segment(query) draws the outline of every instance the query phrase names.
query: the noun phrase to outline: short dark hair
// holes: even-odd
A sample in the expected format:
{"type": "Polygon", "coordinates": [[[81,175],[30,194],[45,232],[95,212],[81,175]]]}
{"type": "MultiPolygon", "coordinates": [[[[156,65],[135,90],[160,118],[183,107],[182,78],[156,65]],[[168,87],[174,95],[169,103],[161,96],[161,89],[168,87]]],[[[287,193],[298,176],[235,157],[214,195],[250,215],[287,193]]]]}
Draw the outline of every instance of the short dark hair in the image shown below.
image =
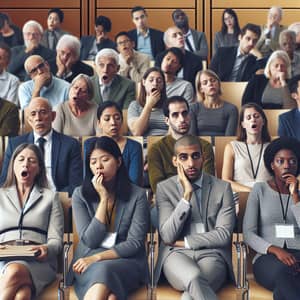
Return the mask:
{"type": "Polygon", "coordinates": [[[0,42],[0,49],[1,49],[5,50],[8,56],[8,61],[10,61],[11,55],[11,50],[9,46],[4,42],[0,42]]]}
{"type": "Polygon", "coordinates": [[[297,93],[298,83],[300,80],[300,74],[298,75],[297,75],[291,78],[288,82],[288,86],[290,93],[297,93]]]}
{"type": "Polygon", "coordinates": [[[132,8],[131,11],[131,13],[132,17],[134,13],[138,11],[142,11],[146,14],[147,14],[145,8],[141,6],[136,6],[132,8]]]}
{"type": "Polygon", "coordinates": [[[108,108],[112,107],[116,108],[120,114],[123,121],[123,113],[121,107],[117,104],[119,103],[114,102],[109,100],[110,101],[105,101],[100,105],[98,106],[97,111],[97,117],[98,121],[99,121],[105,109],[108,108]]]}
{"type": "Polygon", "coordinates": [[[181,137],[175,142],[174,149],[174,155],[177,155],[177,148],[180,146],[185,146],[198,145],[200,150],[201,156],[203,153],[201,143],[199,137],[194,135],[193,135],[188,134],[181,137]]]}
{"type": "Polygon", "coordinates": [[[243,28],[242,26],[241,32],[242,33],[240,33],[242,37],[245,35],[247,30],[255,33],[258,37],[259,38],[260,38],[261,32],[261,30],[259,26],[251,23],[247,23],[243,28]]]}
{"type": "Polygon", "coordinates": [[[234,21],[234,33],[233,33],[236,38],[240,33],[241,30],[239,24],[238,17],[236,13],[233,9],[229,8],[225,8],[222,14],[222,26],[221,31],[222,35],[228,34],[227,33],[227,27],[224,20],[225,13],[226,13],[233,17],[234,21]]]}
{"type": "Polygon", "coordinates": [[[264,154],[264,160],[265,166],[268,171],[271,175],[274,175],[274,172],[271,166],[271,164],[274,160],[275,155],[281,150],[285,149],[293,152],[297,158],[298,165],[297,172],[296,176],[298,176],[300,171],[300,150],[299,152],[300,147],[300,143],[297,139],[290,137],[281,137],[272,141],[266,148],[264,154]]]}
{"type": "Polygon", "coordinates": [[[6,20],[8,24],[12,24],[11,23],[10,19],[7,14],[3,13],[0,13],[0,28],[1,30],[4,26],[6,20]]]}
{"type": "Polygon", "coordinates": [[[126,36],[131,42],[132,40],[129,34],[127,33],[129,32],[123,31],[120,32],[115,35],[115,42],[117,42],[117,39],[121,36],[126,36]]]}
{"type": "Polygon", "coordinates": [[[170,104],[178,102],[181,103],[185,103],[187,107],[188,112],[189,110],[189,104],[187,100],[182,96],[173,96],[166,99],[163,104],[163,112],[165,117],[169,117],[170,112],[169,107],[170,104]]]}
{"type": "Polygon", "coordinates": [[[181,66],[183,65],[184,55],[181,49],[180,49],[176,47],[172,47],[167,49],[163,52],[162,58],[161,62],[162,61],[166,55],[170,52],[174,54],[178,59],[181,66]]]}
{"type": "Polygon", "coordinates": [[[62,23],[64,19],[64,12],[59,8],[53,8],[49,10],[48,13],[48,17],[51,13],[55,13],[57,14],[60,21],[60,23],[62,23]]]}
{"type": "Polygon", "coordinates": [[[104,33],[105,32],[110,32],[112,27],[112,25],[111,21],[108,17],[100,15],[101,16],[98,16],[95,20],[95,26],[101,26],[99,25],[103,26],[104,33]]]}

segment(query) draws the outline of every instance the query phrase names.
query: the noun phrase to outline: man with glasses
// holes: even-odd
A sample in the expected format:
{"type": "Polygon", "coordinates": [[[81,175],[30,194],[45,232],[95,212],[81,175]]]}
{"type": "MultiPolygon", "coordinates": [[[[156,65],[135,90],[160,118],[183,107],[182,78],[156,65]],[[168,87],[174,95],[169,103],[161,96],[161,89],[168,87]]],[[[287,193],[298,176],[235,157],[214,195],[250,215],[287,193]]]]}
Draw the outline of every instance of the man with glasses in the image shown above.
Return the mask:
{"type": "Polygon", "coordinates": [[[24,68],[24,63],[27,58],[32,55],[39,55],[49,62],[54,66],[55,62],[55,52],[41,45],[41,41],[43,32],[43,27],[37,22],[32,20],[25,23],[23,27],[23,31],[24,45],[18,46],[12,48],[12,55],[10,63],[8,67],[8,72],[12,73],[18,77],[22,82],[29,79],[24,68]]]}
{"type": "Polygon", "coordinates": [[[26,59],[24,66],[26,71],[32,80],[30,80],[21,84],[18,91],[19,100],[21,109],[27,107],[33,97],[43,97],[47,98],[52,106],[53,107],[67,100],[68,98],[69,87],[69,83],[52,75],[50,69],[48,62],[44,60],[41,56],[37,55],[33,55],[26,59]]]}
{"type": "Polygon", "coordinates": [[[117,45],[117,49],[119,53],[119,59],[120,67],[119,74],[123,76],[136,82],[138,82],[142,79],[143,75],[150,65],[150,57],[143,53],[138,52],[134,50],[134,43],[131,39],[128,33],[123,31],[118,33],[115,37],[115,40],[117,45]]]}

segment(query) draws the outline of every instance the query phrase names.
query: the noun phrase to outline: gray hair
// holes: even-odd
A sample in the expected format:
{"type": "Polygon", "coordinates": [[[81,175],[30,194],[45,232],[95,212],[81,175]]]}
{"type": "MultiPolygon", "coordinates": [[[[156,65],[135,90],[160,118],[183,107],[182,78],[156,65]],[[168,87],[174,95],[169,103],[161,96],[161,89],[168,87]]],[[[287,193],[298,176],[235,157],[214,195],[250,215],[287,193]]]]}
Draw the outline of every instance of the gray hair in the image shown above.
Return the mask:
{"type": "Polygon", "coordinates": [[[288,55],[285,51],[281,50],[277,50],[272,53],[267,62],[266,66],[264,70],[264,75],[268,78],[272,77],[271,76],[270,70],[270,66],[273,61],[274,60],[278,58],[282,59],[285,63],[287,67],[287,77],[288,79],[291,78],[291,63],[290,59],[288,55]]]}
{"type": "Polygon", "coordinates": [[[32,59],[34,58],[39,59],[43,62],[46,62],[42,56],[38,55],[34,54],[36,55],[31,55],[26,59],[24,63],[24,67],[25,71],[29,74],[29,71],[27,67],[28,67],[28,62],[32,59]]]}
{"type": "Polygon", "coordinates": [[[85,74],[80,74],[76,76],[72,81],[70,87],[72,87],[76,82],[77,81],[81,79],[83,79],[86,83],[88,90],[89,100],[91,100],[94,96],[94,88],[91,80],[90,77],[85,74]]]}
{"type": "Polygon", "coordinates": [[[95,58],[95,65],[98,65],[98,60],[103,57],[107,57],[111,58],[115,60],[116,65],[119,65],[119,54],[114,50],[109,48],[105,48],[101,50],[97,53],[97,54],[95,58]]]}
{"type": "Polygon", "coordinates": [[[287,30],[282,30],[284,31],[280,32],[279,39],[279,43],[281,47],[282,45],[282,41],[284,37],[290,37],[293,41],[294,45],[296,42],[296,33],[294,31],[286,29],[287,30]]]}
{"type": "Polygon", "coordinates": [[[80,52],[81,44],[79,39],[75,36],[68,34],[64,34],[59,40],[56,47],[57,52],[60,48],[66,47],[72,50],[75,53],[77,60],[80,56],[80,52]]]}
{"type": "Polygon", "coordinates": [[[34,20],[30,20],[28,21],[24,24],[23,29],[22,28],[23,34],[27,29],[29,27],[35,27],[39,30],[41,35],[43,34],[43,28],[41,24],[34,20]]]}
{"type": "Polygon", "coordinates": [[[280,18],[281,19],[282,19],[283,13],[283,11],[281,7],[277,6],[272,6],[269,10],[268,14],[270,14],[272,11],[277,10],[279,12],[280,18]]]}

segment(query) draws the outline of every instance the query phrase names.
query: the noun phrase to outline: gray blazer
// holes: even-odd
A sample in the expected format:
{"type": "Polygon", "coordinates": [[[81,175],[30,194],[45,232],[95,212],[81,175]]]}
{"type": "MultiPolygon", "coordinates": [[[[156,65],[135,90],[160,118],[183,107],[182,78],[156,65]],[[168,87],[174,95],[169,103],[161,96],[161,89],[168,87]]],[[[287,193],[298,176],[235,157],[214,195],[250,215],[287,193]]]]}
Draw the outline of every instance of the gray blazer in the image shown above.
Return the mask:
{"type": "MultiPolygon", "coordinates": [[[[61,204],[58,197],[58,194],[48,189],[40,188],[35,185],[23,209],[23,220],[22,239],[32,241],[41,244],[47,244],[48,248],[48,255],[49,259],[55,259],[62,249],[63,243],[63,233],[64,229],[63,212],[61,204]]],[[[16,187],[12,186],[8,188],[0,188],[0,243],[18,239],[20,235],[20,218],[22,211],[19,200],[16,187]]]]}
{"type": "Polygon", "coordinates": [[[192,53],[199,55],[203,59],[207,59],[208,53],[208,46],[205,34],[204,32],[197,31],[190,28],[193,39],[196,51],[192,53]]]}
{"type": "MultiPolygon", "coordinates": [[[[155,272],[155,280],[158,281],[163,263],[167,256],[177,249],[168,245],[186,236],[190,248],[196,251],[203,251],[207,253],[208,248],[217,252],[224,258],[233,279],[231,252],[231,238],[235,222],[235,212],[232,191],[229,183],[223,181],[213,176],[203,173],[202,197],[201,204],[202,217],[206,232],[199,234],[185,234],[184,226],[189,220],[191,215],[198,212],[192,211],[192,208],[182,201],[183,191],[181,184],[179,184],[177,175],[159,183],[157,186],[156,201],[158,207],[159,219],[159,231],[162,241],[160,247],[158,260],[155,272]]],[[[191,201],[193,203],[195,195],[193,195],[191,201]]]]}

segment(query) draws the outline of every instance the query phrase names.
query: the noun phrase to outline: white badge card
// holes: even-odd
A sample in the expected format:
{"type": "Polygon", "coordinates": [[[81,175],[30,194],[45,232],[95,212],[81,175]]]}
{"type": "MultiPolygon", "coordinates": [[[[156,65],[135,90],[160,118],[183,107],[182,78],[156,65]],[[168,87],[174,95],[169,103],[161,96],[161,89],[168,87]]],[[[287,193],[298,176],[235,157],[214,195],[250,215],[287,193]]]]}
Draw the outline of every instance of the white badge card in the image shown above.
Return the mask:
{"type": "Polygon", "coordinates": [[[194,224],[191,224],[195,226],[194,227],[195,232],[199,234],[199,233],[203,233],[205,232],[205,228],[203,223],[198,223],[194,224]]]}
{"type": "Polygon", "coordinates": [[[295,238],[294,226],[290,224],[276,224],[275,227],[275,232],[276,238],[295,238]]]}
{"type": "Polygon", "coordinates": [[[115,232],[111,233],[107,233],[106,236],[102,242],[101,245],[104,248],[109,249],[113,247],[115,245],[117,237],[117,233],[115,232]]]}

